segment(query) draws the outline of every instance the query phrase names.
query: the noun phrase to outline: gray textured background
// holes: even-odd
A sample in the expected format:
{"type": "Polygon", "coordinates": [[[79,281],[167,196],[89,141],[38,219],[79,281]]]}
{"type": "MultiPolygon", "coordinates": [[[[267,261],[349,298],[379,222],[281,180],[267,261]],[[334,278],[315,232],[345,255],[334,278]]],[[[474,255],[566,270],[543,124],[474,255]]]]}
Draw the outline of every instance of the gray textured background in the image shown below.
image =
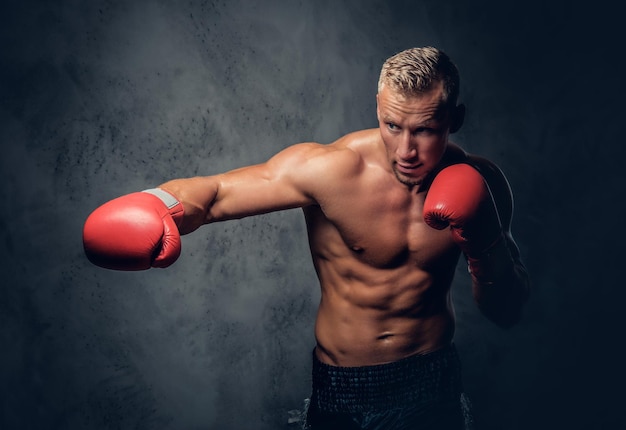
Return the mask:
{"type": "Polygon", "coordinates": [[[120,274],[90,266],[82,254],[81,227],[94,207],[119,195],[157,185],[170,178],[214,173],[264,160],[287,145],[302,141],[329,142],[351,130],[375,126],[375,84],[382,60],[410,46],[436,45],[449,53],[462,71],[462,98],[469,110],[466,125],[455,139],[467,149],[493,159],[506,171],[517,197],[513,229],[534,281],[534,293],[522,324],[510,331],[498,330],[483,319],[471,302],[467,275],[459,268],[453,289],[458,318],[456,342],[463,357],[467,390],[473,399],[481,429],[613,429],[626,427],[622,344],[624,291],[620,252],[626,182],[623,174],[624,66],[620,16],[603,3],[464,1],[189,1],[3,1],[0,13],[0,132],[1,152],[0,271],[0,429],[287,429],[287,411],[299,408],[308,393],[312,327],[319,292],[309,259],[302,216],[297,210],[209,226],[183,239],[183,257],[170,269],[120,274]]]}

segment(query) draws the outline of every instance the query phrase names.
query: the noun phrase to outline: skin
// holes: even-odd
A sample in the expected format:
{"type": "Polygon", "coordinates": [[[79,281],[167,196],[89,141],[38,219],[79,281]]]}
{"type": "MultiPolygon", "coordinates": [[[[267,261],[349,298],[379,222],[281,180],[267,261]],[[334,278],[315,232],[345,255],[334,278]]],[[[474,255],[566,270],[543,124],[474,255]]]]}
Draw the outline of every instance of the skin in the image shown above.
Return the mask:
{"type": "Polygon", "coordinates": [[[335,366],[359,366],[386,363],[412,355],[436,350],[450,343],[454,335],[455,320],[450,295],[450,287],[460,252],[447,230],[435,230],[425,224],[422,213],[426,190],[425,182],[435,170],[464,154],[459,148],[448,142],[449,134],[459,128],[463,114],[462,106],[451,107],[442,103],[442,85],[437,85],[419,97],[404,97],[384,86],[377,96],[377,112],[379,127],[349,134],[328,145],[305,143],[294,145],[280,152],[265,163],[214,176],[172,180],[160,186],[182,202],[186,213],[179,230],[185,235],[205,224],[290,208],[302,208],[305,215],[312,258],[321,285],[321,299],[315,326],[316,354],[321,361],[335,366]]]}

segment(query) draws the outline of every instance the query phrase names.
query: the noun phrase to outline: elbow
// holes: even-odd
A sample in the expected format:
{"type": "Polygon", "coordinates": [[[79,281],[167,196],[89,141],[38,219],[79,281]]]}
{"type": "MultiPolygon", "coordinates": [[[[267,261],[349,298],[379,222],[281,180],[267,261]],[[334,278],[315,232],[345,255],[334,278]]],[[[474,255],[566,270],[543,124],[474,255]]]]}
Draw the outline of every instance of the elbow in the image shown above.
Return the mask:
{"type": "Polygon", "coordinates": [[[507,288],[503,285],[497,285],[483,286],[474,290],[474,297],[479,309],[485,317],[498,326],[504,329],[509,329],[520,323],[523,317],[523,310],[525,305],[529,298],[529,285],[526,278],[523,278],[523,282],[518,283],[514,283],[515,288],[507,288]]]}

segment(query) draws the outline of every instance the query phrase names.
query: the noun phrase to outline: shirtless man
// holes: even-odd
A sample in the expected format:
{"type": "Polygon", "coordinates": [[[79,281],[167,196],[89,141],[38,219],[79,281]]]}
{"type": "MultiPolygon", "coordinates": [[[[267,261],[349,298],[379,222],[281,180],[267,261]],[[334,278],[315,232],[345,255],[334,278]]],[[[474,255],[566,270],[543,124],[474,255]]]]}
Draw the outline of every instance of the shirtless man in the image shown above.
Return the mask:
{"type": "Polygon", "coordinates": [[[518,321],[528,294],[528,279],[510,230],[513,204],[509,186],[499,169],[487,160],[470,155],[448,141],[449,134],[458,130],[463,122],[464,106],[457,103],[459,87],[458,70],[444,53],[434,48],[417,48],[401,52],[387,60],[382,68],[376,100],[379,127],[346,135],[331,144],[300,143],[279,152],[267,162],[212,176],[173,180],[153,189],[120,197],[98,208],[85,222],[84,243],[87,256],[97,265],[118,270],[137,270],[171,265],[180,255],[180,237],[206,224],[291,208],[304,209],[312,258],[321,286],[321,299],[315,327],[317,344],[313,356],[313,390],[306,424],[312,429],[464,429],[460,365],[453,343],[455,319],[449,290],[461,251],[469,263],[475,300],[483,313],[498,325],[509,327],[518,321]]]}

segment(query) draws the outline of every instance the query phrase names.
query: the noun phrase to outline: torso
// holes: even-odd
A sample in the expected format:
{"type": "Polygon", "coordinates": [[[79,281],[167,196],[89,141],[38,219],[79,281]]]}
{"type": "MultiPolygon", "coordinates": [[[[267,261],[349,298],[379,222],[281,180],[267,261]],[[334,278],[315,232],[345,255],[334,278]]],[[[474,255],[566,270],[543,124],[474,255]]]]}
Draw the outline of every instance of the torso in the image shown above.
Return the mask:
{"type": "Polygon", "coordinates": [[[426,192],[407,187],[396,180],[388,165],[377,130],[366,130],[336,143],[334,150],[350,152],[342,155],[350,159],[340,179],[328,181],[332,189],[319,194],[317,204],[304,208],[308,229],[311,252],[321,286],[321,300],[316,323],[317,355],[321,361],[338,366],[360,366],[391,362],[413,354],[433,351],[450,343],[454,332],[454,316],[449,291],[459,253],[447,230],[440,231],[427,227],[421,215],[426,192]]]}

